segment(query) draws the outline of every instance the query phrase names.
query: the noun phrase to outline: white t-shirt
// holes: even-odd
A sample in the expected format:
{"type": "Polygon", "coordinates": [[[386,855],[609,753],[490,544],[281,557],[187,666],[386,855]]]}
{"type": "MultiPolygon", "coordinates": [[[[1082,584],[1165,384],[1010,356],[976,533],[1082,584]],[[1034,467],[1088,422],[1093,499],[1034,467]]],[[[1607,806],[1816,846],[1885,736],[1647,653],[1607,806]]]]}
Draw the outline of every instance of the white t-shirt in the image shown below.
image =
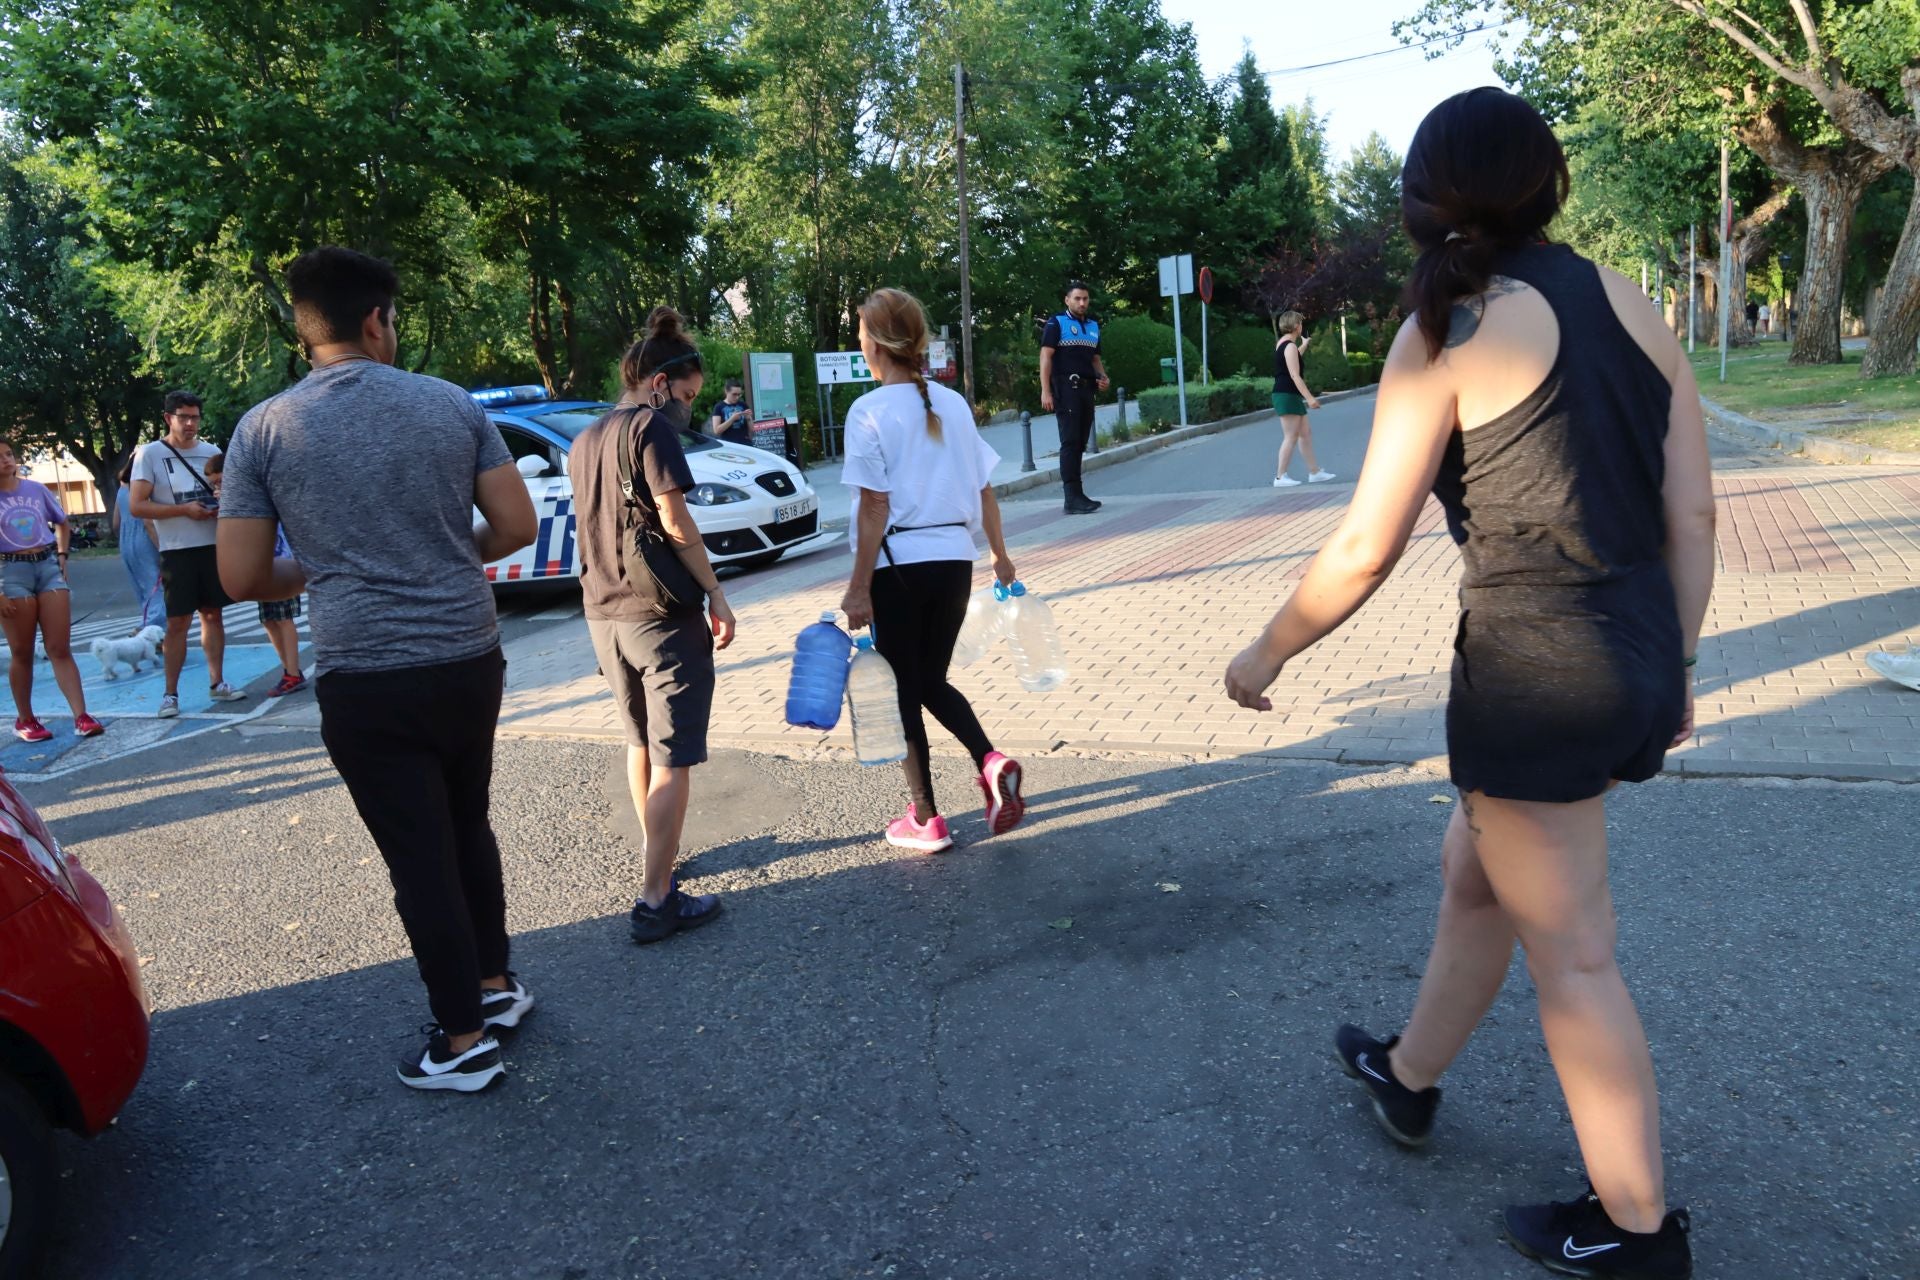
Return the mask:
{"type": "MultiPolygon", "coordinates": [[[[203,484],[206,462],[223,452],[204,439],[176,452],[162,439],[143,445],[136,459],[131,479],[149,481],[154,502],[168,505],[194,503],[216,505],[211,489],[203,484]]],[[[169,551],[213,545],[216,538],[216,521],[179,516],[155,520],[160,550],[169,551]]]]}
{"type": "MultiPolygon", "coordinates": [[[[898,530],[886,540],[892,564],[976,560],[975,534],[980,528],[982,494],[1000,458],[980,435],[965,397],[936,383],[929,386],[930,401],[943,427],[938,441],[928,433],[925,407],[916,385],[906,383],[880,387],[860,397],[849,409],[846,422],[843,485],[887,493],[890,501],[889,525],[898,530]]],[[[858,499],[848,534],[857,554],[859,537],[858,499]]],[[[875,563],[884,567],[889,558],[883,554],[875,563]]]]}

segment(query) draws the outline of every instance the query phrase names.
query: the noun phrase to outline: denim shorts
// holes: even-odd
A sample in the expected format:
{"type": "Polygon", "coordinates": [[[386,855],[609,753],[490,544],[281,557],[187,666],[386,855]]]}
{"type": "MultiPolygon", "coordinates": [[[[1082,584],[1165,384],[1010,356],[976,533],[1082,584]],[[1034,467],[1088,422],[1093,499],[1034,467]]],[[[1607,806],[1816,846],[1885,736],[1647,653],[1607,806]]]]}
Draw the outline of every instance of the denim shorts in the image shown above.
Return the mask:
{"type": "Polygon", "coordinates": [[[71,590],[56,558],[50,555],[43,559],[34,561],[0,561],[0,582],[7,598],[20,599],[34,598],[45,592],[71,590]]]}

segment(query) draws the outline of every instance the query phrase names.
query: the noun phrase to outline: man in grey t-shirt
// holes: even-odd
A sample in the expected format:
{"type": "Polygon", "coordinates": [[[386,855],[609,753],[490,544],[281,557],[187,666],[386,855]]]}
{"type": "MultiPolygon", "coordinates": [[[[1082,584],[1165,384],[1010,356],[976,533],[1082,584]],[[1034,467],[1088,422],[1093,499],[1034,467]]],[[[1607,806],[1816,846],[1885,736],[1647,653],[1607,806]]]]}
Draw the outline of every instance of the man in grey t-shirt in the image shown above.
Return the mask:
{"type": "Polygon", "coordinates": [[[232,602],[219,583],[214,545],[217,502],[206,476],[206,466],[221,450],[199,438],[203,413],[202,399],[189,391],[177,390],[167,394],[162,412],[167,434],[141,448],[133,465],[128,509],[135,518],[153,520],[157,534],[166,622],[162,648],[165,684],[157,715],[165,719],[179,715],[178,683],[186,661],[189,631],[195,614],[200,616],[202,649],[207,661],[211,701],[234,701],[245,696],[223,681],[224,636],[223,609],[232,602]]]}
{"type": "Polygon", "coordinates": [[[538,522],[526,487],[500,435],[469,395],[448,383],[395,369],[394,297],[399,281],[390,264],[347,249],[326,247],[301,256],[286,272],[298,330],[314,369],[302,382],[250,410],[235,430],[226,461],[218,535],[219,572],[226,589],[239,599],[279,600],[309,593],[323,740],[386,864],[437,1025],[424,1048],[402,1059],[398,1076],[411,1087],[477,1092],[504,1072],[491,1027],[517,1025],[533,998],[510,972],[500,854],[488,819],[493,742],[505,681],[496,616],[483,566],[533,542],[538,522]],[[278,526],[297,550],[297,561],[273,556],[278,526]]]}

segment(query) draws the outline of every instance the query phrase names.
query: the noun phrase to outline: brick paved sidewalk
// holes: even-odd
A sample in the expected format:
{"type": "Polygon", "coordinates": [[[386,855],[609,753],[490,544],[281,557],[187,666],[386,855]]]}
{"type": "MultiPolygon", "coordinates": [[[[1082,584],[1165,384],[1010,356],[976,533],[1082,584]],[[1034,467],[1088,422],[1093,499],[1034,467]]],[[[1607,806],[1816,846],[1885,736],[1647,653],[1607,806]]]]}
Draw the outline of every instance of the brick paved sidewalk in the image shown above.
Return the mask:
{"type": "MultiPolygon", "coordinates": [[[[1396,575],[1344,630],[1292,665],[1273,689],[1274,712],[1262,715],[1231,706],[1221,690],[1225,663],[1264,623],[1338,520],[1350,486],[1278,492],[1267,490],[1113,500],[1099,517],[1066,518],[1053,503],[1006,503],[1008,538],[1021,576],[1051,603],[1067,640],[1074,677],[1067,689],[1039,696],[1021,691],[1003,665],[982,664],[955,673],[998,745],[1011,752],[1136,752],[1184,756],[1265,754],[1360,763],[1419,763],[1444,772],[1443,712],[1456,612],[1457,555],[1431,502],[1396,575]]],[[[1680,772],[1920,781],[1920,696],[1878,678],[1862,661],[1869,649],[1920,634],[1920,477],[1856,468],[1785,464],[1729,472],[1715,478],[1721,502],[1720,575],[1697,670],[1697,738],[1669,761],[1680,772]]],[[[851,747],[845,722],[830,736],[785,727],[782,716],[790,646],[797,630],[840,601],[850,558],[834,550],[743,580],[732,601],[744,624],[736,645],[721,657],[713,743],[802,755],[851,747]]],[[[510,652],[510,694],[502,724],[507,732],[617,738],[619,731],[580,624],[541,633],[510,652]]],[[[936,729],[935,750],[952,747],[936,729]]]]}

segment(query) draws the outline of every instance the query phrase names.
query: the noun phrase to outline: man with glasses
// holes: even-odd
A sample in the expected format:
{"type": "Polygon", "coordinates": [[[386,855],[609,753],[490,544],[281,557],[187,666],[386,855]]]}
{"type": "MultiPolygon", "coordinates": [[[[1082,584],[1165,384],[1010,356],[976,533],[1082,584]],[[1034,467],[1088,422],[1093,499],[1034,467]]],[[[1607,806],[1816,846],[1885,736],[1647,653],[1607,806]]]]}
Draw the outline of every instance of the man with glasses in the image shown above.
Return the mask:
{"type": "Polygon", "coordinates": [[[141,448],[134,465],[129,506],[131,517],[153,521],[158,535],[163,600],[167,617],[163,643],[164,693],[157,714],[163,719],[180,715],[178,687],[186,659],[189,632],[194,614],[200,616],[202,649],[208,665],[210,702],[230,702],[246,697],[222,678],[225,641],[222,610],[233,601],[221,587],[215,550],[217,501],[206,475],[207,462],[221,454],[217,447],[198,438],[203,419],[202,399],[189,391],[177,390],[166,395],[162,412],[167,434],[141,448]]]}

